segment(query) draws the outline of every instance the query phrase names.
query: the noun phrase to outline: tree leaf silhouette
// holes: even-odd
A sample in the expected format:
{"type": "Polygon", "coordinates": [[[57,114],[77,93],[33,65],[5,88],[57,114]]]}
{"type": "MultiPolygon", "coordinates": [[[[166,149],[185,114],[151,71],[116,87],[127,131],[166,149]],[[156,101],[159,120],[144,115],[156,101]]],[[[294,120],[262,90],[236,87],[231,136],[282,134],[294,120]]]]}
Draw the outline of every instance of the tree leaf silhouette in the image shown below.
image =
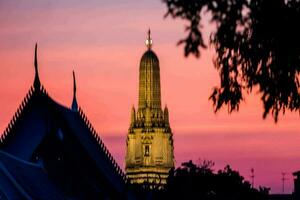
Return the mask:
{"type": "Polygon", "coordinates": [[[201,25],[202,15],[206,15],[211,17],[210,22],[216,25],[216,30],[212,31],[208,42],[215,50],[216,56],[213,60],[214,66],[219,72],[220,80],[220,84],[213,88],[213,92],[209,98],[213,104],[215,112],[219,111],[223,106],[228,106],[228,112],[238,111],[240,103],[245,99],[245,95],[252,92],[255,88],[261,96],[261,100],[264,106],[263,118],[266,118],[271,113],[276,123],[280,113],[285,114],[286,110],[299,112],[300,104],[300,87],[299,83],[300,63],[300,30],[296,26],[300,20],[300,2],[296,0],[191,0],[162,0],[167,6],[168,10],[165,16],[170,16],[174,18],[180,18],[189,22],[189,26],[186,30],[188,33],[187,37],[179,41],[179,45],[184,44],[184,56],[194,55],[199,58],[201,50],[207,47],[202,36],[202,27],[201,25]]]}

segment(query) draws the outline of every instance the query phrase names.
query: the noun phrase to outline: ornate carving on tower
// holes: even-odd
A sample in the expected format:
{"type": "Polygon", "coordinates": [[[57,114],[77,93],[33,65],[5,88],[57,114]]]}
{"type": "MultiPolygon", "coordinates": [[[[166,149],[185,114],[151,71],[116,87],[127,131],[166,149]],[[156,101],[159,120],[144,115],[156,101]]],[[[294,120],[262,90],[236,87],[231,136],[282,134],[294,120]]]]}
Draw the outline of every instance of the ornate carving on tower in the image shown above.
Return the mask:
{"type": "Polygon", "coordinates": [[[167,106],[163,111],[161,107],[160,73],[159,61],[157,56],[152,50],[153,43],[150,30],[149,29],[146,43],[145,41],[147,49],[141,58],[139,70],[139,90],[138,107],[137,112],[133,106],[132,108],[130,125],[127,137],[126,168],[125,168],[127,177],[131,183],[136,183],[141,184],[145,183],[162,187],[166,182],[170,169],[174,167],[173,141],[172,132],[169,123],[169,114],[167,106]]]}

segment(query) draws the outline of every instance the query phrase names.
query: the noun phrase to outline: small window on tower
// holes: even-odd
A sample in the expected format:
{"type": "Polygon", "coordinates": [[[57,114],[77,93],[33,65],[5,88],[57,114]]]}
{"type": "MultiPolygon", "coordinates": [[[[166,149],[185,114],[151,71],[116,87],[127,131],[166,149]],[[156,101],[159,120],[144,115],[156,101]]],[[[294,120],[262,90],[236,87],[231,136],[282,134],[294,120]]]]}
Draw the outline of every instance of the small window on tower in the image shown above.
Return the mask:
{"type": "Polygon", "coordinates": [[[150,152],[149,154],[149,145],[145,145],[145,149],[144,156],[149,156],[150,152]]]}

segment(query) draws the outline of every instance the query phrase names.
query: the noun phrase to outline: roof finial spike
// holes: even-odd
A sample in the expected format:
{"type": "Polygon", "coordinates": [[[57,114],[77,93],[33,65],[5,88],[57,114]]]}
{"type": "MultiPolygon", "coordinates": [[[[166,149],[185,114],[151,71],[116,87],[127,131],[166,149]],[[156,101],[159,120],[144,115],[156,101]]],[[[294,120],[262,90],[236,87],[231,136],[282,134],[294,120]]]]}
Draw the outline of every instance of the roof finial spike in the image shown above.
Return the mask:
{"type": "Polygon", "coordinates": [[[73,69],[73,88],[74,96],[76,96],[76,84],[75,73],[73,69]]]}
{"type": "Polygon", "coordinates": [[[150,27],[148,30],[148,36],[145,43],[146,43],[146,45],[149,51],[151,49],[153,41],[152,43],[151,32],[150,27]]]}
{"type": "Polygon", "coordinates": [[[151,37],[151,31],[149,27],[148,32],[148,39],[152,38],[151,37]]]}
{"type": "Polygon", "coordinates": [[[71,107],[73,111],[77,111],[78,110],[78,106],[76,96],[76,84],[75,73],[73,69],[73,99],[72,106],[71,107]]]}
{"type": "Polygon", "coordinates": [[[37,42],[35,45],[35,49],[34,62],[35,72],[34,87],[36,90],[40,90],[40,86],[41,86],[39,78],[38,69],[37,54],[37,42]]]}

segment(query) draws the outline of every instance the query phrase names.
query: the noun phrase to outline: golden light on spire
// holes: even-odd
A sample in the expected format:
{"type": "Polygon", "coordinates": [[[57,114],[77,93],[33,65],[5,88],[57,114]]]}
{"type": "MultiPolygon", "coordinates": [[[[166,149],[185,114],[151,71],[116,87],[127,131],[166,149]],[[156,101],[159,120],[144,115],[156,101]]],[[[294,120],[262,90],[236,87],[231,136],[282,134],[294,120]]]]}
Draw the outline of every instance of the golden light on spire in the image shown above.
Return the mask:
{"type": "Polygon", "coordinates": [[[149,27],[148,33],[148,37],[145,42],[146,45],[148,49],[151,49],[153,42],[152,41],[150,28],[149,27]]]}
{"type": "Polygon", "coordinates": [[[138,106],[136,111],[133,106],[131,113],[131,118],[126,143],[126,151],[125,164],[126,176],[130,183],[139,184],[149,184],[150,188],[163,188],[167,183],[170,169],[174,168],[174,157],[173,134],[170,125],[168,107],[162,110],[161,105],[160,74],[159,60],[154,51],[151,50],[152,46],[151,32],[149,28],[148,32],[148,36],[145,42],[147,49],[142,56],[140,60],[139,73],[139,87],[138,106]]]}

